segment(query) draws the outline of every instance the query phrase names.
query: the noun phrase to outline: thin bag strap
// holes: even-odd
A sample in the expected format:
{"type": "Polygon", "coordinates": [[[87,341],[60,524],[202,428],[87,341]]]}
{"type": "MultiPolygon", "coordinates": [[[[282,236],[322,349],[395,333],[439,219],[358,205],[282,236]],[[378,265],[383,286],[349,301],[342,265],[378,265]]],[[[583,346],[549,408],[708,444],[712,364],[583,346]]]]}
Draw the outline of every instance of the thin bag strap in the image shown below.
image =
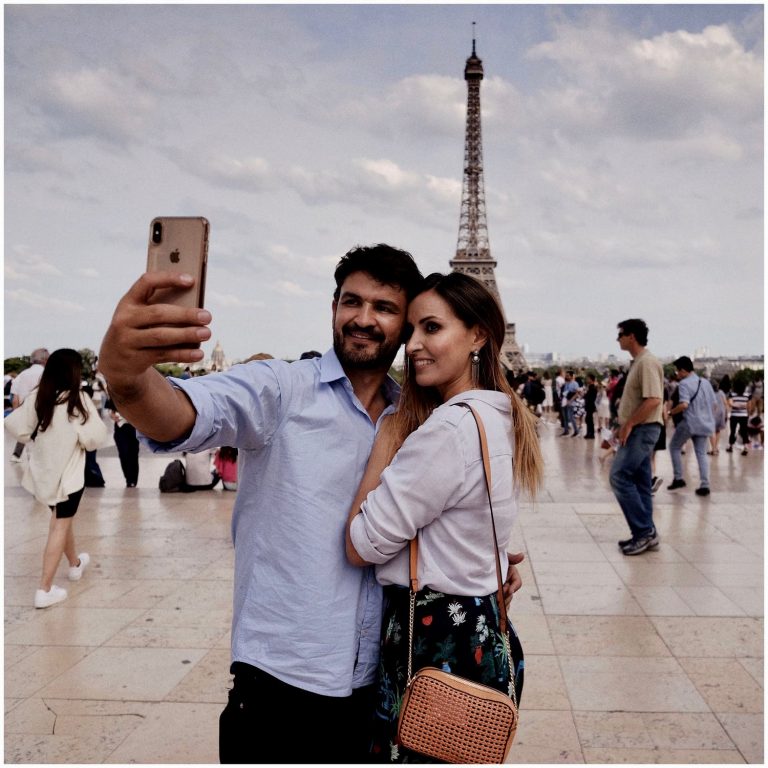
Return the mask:
{"type": "MultiPolygon", "coordinates": [[[[498,586],[497,593],[497,600],[499,604],[500,616],[500,625],[503,633],[507,631],[507,616],[505,603],[503,597],[503,580],[498,555],[498,544],[491,495],[491,468],[486,434],[482,420],[474,408],[465,402],[460,402],[455,404],[467,408],[472,414],[476,423],[479,436],[486,488],[491,516],[492,539],[498,586]]],[[[413,593],[418,592],[417,564],[418,560],[418,546],[417,535],[409,542],[409,564],[410,588],[413,593]]]]}
{"type": "Polygon", "coordinates": [[[490,512],[492,531],[492,539],[498,586],[497,597],[500,614],[500,628],[504,634],[507,630],[507,618],[506,607],[503,595],[503,579],[498,554],[498,543],[491,494],[491,473],[490,460],[486,434],[482,420],[476,410],[466,403],[457,403],[469,409],[475,420],[479,435],[484,471],[486,488],[490,512]]]}
{"type": "MultiPolygon", "coordinates": [[[[511,652],[507,639],[507,628],[508,624],[506,606],[503,595],[503,582],[501,568],[498,555],[498,544],[491,495],[491,468],[486,434],[482,420],[477,412],[466,401],[454,404],[467,408],[473,415],[478,431],[488,500],[490,511],[493,540],[493,554],[496,567],[498,589],[497,594],[497,599],[500,615],[500,626],[509,662],[511,681],[511,688],[513,699],[516,705],[516,698],[514,694],[514,670],[511,652]]],[[[417,534],[409,543],[409,567],[410,599],[409,624],[409,650],[407,668],[407,683],[410,683],[412,676],[413,635],[413,630],[415,607],[415,596],[418,591],[417,567],[418,561],[418,551],[417,534]]]]}

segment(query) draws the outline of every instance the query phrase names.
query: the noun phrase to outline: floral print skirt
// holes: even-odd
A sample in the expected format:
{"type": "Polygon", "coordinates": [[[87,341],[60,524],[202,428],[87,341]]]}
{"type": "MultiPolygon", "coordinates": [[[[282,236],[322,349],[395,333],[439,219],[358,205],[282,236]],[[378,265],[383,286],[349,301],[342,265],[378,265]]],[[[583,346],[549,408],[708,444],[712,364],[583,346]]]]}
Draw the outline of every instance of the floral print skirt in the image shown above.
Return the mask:
{"type": "MultiPolygon", "coordinates": [[[[499,614],[496,594],[479,597],[456,596],[425,589],[417,593],[414,620],[413,664],[412,674],[423,667],[432,666],[495,688],[505,693],[510,694],[510,675],[499,623],[499,614]]],[[[389,586],[384,588],[384,606],[380,657],[377,680],[377,695],[373,727],[372,756],[373,762],[437,762],[432,759],[406,749],[397,743],[397,724],[407,680],[410,593],[407,587],[389,586]]],[[[523,651],[513,627],[509,624],[510,647],[515,668],[514,676],[515,692],[519,704],[523,686],[524,666],[523,651]]]]}

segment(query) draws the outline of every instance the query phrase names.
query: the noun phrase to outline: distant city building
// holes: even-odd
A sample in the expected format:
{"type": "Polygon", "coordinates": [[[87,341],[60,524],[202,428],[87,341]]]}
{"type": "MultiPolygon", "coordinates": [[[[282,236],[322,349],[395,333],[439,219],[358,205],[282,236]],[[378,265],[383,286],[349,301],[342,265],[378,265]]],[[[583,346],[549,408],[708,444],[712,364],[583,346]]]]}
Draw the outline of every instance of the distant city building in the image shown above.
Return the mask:
{"type": "MultiPolygon", "coordinates": [[[[482,61],[476,56],[474,35],[473,33],[472,54],[466,61],[464,74],[468,89],[463,181],[459,230],[456,254],[450,265],[453,271],[469,275],[481,281],[495,297],[503,315],[504,309],[495,279],[495,269],[497,262],[491,258],[486,216],[481,128],[480,86],[484,75],[482,61]]],[[[506,323],[506,332],[501,351],[501,359],[505,366],[516,373],[526,371],[528,364],[516,341],[515,323],[506,323]]]]}
{"type": "Polygon", "coordinates": [[[731,376],[739,370],[749,369],[764,371],[764,355],[759,356],[743,356],[729,357],[725,356],[717,357],[695,357],[693,361],[695,369],[701,371],[702,369],[707,377],[720,378],[726,374],[731,376]]]}
{"type": "Polygon", "coordinates": [[[556,352],[544,353],[537,353],[526,350],[525,357],[529,368],[548,367],[557,364],[560,356],[556,352]]]}
{"type": "Polygon", "coordinates": [[[216,341],[216,345],[211,353],[211,359],[206,363],[205,367],[212,373],[216,371],[226,371],[231,367],[225,355],[220,341],[216,341]]]}

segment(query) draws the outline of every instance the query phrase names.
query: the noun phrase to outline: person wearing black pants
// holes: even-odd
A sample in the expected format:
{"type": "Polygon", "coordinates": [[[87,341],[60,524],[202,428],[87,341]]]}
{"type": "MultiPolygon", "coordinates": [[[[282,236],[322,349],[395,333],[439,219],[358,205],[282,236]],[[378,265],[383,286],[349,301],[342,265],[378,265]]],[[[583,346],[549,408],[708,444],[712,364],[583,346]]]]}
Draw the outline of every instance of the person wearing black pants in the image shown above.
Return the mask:
{"type": "Polygon", "coordinates": [[[369,751],[375,688],[373,684],[354,690],[351,696],[339,697],[321,695],[292,686],[249,664],[234,661],[230,670],[234,677],[234,685],[230,691],[228,704],[220,716],[219,741],[219,759],[222,764],[287,763],[364,763],[372,761],[369,751]]]}
{"type": "Polygon", "coordinates": [[[597,409],[596,401],[598,392],[595,375],[591,373],[587,375],[587,387],[585,397],[585,409],[586,413],[585,420],[587,431],[584,439],[595,439],[595,434],[594,415],[597,409]]]}
{"type": "Polygon", "coordinates": [[[137,486],[139,471],[139,444],[135,427],[126,421],[116,409],[110,399],[106,405],[114,424],[114,439],[127,487],[131,488],[137,486]]]}

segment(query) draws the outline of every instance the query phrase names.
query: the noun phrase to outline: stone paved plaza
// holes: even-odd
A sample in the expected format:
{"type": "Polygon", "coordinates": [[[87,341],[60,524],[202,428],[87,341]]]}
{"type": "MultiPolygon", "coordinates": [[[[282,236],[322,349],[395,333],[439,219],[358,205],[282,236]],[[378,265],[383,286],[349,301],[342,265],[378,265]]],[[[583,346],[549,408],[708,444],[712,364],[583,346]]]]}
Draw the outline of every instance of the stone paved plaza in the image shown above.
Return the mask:
{"type": "MultiPolygon", "coordinates": [[[[600,445],[580,438],[558,437],[555,426],[540,427],[547,468],[545,487],[536,503],[523,506],[512,549],[525,551],[524,588],[515,596],[511,613],[526,652],[526,680],[518,736],[510,756],[510,763],[763,763],[763,552],[763,452],[720,454],[712,459],[712,496],[702,499],[693,494],[697,477],[691,449],[686,457],[689,487],[679,492],[658,491],[655,516],[662,547],[634,558],[623,557],[615,542],[628,533],[607,481],[610,460],[599,462],[600,445]]],[[[227,697],[233,556],[228,525],[235,495],[218,490],[193,494],[160,494],[156,483],[168,459],[142,453],[139,488],[126,490],[113,445],[98,452],[108,487],[87,490],[76,519],[77,550],[90,552],[93,563],[80,582],[68,583],[63,562],[56,582],[70,590],[67,601],[44,611],[32,608],[50,514],[19,487],[19,467],[8,462],[12,444],[5,438],[5,763],[217,763],[217,719],[227,697]]],[[[666,451],[658,457],[658,472],[671,482],[670,458],[666,451]]]]}

